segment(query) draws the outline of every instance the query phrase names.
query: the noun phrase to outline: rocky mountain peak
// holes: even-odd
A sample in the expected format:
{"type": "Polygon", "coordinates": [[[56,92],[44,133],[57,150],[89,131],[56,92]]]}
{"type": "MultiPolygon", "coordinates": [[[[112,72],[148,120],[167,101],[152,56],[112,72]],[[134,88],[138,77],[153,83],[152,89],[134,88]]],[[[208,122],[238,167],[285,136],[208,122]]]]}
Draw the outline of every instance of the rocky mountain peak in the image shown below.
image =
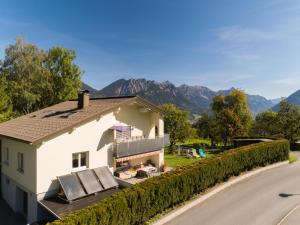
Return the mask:
{"type": "MultiPolygon", "coordinates": [[[[149,100],[158,105],[166,103],[172,103],[185,110],[191,112],[191,114],[199,114],[210,111],[210,105],[213,97],[219,94],[228,94],[236,89],[233,87],[227,90],[218,91],[214,91],[206,87],[199,85],[191,86],[184,84],[177,87],[169,81],[159,82],[153,80],[139,79],[120,79],[105,87],[96,93],[97,96],[115,96],[138,95],[149,100]]],[[[275,105],[272,101],[258,95],[247,95],[249,106],[253,114],[255,114],[268,109],[275,105]]]]}

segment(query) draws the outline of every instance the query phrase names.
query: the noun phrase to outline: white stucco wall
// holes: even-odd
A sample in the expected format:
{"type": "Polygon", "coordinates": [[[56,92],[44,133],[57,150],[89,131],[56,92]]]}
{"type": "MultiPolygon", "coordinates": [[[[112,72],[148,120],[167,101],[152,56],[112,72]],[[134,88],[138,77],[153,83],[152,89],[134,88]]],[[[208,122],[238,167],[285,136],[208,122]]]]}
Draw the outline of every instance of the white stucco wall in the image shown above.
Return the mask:
{"type": "Polygon", "coordinates": [[[9,150],[9,159],[8,164],[2,162],[2,174],[1,178],[2,192],[2,196],[8,204],[15,212],[19,212],[21,209],[21,200],[19,195],[18,197],[18,188],[22,190],[27,193],[28,199],[28,205],[27,222],[31,223],[35,221],[37,217],[37,213],[36,190],[37,185],[36,180],[36,147],[32,145],[27,144],[13,140],[5,138],[1,138],[2,142],[2,161],[5,161],[6,148],[10,149],[9,150]],[[24,172],[20,173],[17,169],[18,165],[17,159],[18,152],[23,153],[24,172]]]}
{"type": "Polygon", "coordinates": [[[8,165],[2,162],[2,173],[12,178],[17,182],[21,184],[26,188],[32,192],[36,194],[36,147],[32,145],[26,144],[21,142],[6,138],[1,138],[2,142],[2,160],[4,161],[5,152],[7,147],[9,150],[9,160],[8,165]],[[22,173],[17,170],[18,164],[18,157],[17,159],[18,152],[19,152],[24,154],[24,172],[22,173]]]}

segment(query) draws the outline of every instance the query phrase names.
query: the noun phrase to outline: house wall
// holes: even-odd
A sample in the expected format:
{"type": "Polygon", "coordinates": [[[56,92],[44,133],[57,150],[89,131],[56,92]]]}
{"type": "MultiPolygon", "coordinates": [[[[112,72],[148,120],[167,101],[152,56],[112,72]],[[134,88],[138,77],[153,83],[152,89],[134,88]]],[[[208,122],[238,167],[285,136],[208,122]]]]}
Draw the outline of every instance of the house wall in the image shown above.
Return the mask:
{"type": "Polygon", "coordinates": [[[18,195],[18,188],[27,193],[28,197],[28,205],[27,222],[34,222],[37,216],[36,187],[36,147],[34,146],[23,143],[13,140],[5,138],[1,138],[2,142],[2,172],[1,177],[2,197],[15,212],[19,212],[21,209],[21,196],[18,195]],[[17,162],[17,156],[18,152],[24,153],[24,172],[22,173],[17,170],[18,163],[17,162]],[[10,149],[9,150],[9,159],[8,163],[3,161],[5,160],[6,148],[10,149]]]}
{"type": "Polygon", "coordinates": [[[152,118],[152,112],[141,112],[141,108],[138,106],[124,106],[119,108],[120,109],[116,111],[115,116],[116,122],[117,120],[120,124],[129,125],[133,128],[133,129],[131,133],[132,136],[143,136],[151,138],[154,138],[155,134],[155,127],[154,122],[152,118]]]}
{"type": "Polygon", "coordinates": [[[29,224],[34,222],[37,221],[38,212],[37,211],[37,205],[38,207],[37,199],[37,195],[23,186],[18,182],[9,177],[4,174],[2,174],[1,179],[2,191],[2,195],[3,199],[7,202],[11,209],[15,212],[21,212],[22,206],[22,196],[20,196],[18,189],[19,189],[27,193],[28,198],[28,202],[27,204],[28,210],[27,214],[26,219],[29,224]]]}
{"type": "Polygon", "coordinates": [[[34,193],[36,193],[36,147],[32,145],[27,144],[17,141],[6,138],[1,138],[2,142],[2,161],[5,160],[5,156],[6,148],[10,149],[9,150],[9,160],[8,164],[2,162],[2,173],[12,178],[17,182],[21,184],[29,190],[34,193]],[[18,152],[23,153],[24,155],[24,172],[22,173],[17,170],[18,160],[17,156],[18,152]]]}
{"type": "Polygon", "coordinates": [[[72,173],[72,154],[78,152],[89,152],[89,159],[88,168],[94,168],[102,166],[108,166],[112,171],[114,164],[112,154],[113,131],[109,129],[114,125],[128,125],[132,127],[132,136],[137,136],[142,135],[146,137],[154,137],[155,133],[155,125],[153,120],[151,119],[153,112],[141,112],[139,106],[135,105],[129,106],[122,106],[98,118],[46,142],[39,146],[37,152],[37,188],[38,198],[42,198],[46,195],[50,195],[56,192],[59,186],[57,180],[57,176],[72,173]]]}

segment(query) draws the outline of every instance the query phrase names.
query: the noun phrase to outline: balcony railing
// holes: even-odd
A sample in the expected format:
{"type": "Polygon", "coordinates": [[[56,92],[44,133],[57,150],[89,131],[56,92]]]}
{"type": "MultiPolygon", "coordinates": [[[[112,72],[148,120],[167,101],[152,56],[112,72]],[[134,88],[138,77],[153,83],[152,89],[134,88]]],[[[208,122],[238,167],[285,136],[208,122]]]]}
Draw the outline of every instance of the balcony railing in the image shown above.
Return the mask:
{"type": "Polygon", "coordinates": [[[169,134],[164,134],[166,135],[156,137],[151,139],[152,138],[147,138],[137,139],[137,138],[129,140],[124,141],[124,140],[120,142],[116,141],[113,146],[114,154],[115,158],[120,158],[135,155],[146,153],[162,149],[162,148],[170,145],[169,134]]]}

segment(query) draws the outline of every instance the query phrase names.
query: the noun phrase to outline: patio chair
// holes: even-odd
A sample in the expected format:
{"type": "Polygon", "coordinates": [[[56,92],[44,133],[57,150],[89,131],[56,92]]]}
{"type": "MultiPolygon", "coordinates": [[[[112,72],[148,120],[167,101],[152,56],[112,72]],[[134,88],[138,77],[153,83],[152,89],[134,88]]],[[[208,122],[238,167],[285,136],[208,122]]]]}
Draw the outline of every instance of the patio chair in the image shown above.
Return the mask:
{"type": "Polygon", "coordinates": [[[206,158],[206,154],[202,148],[199,148],[198,151],[200,156],[204,158],[206,158]]]}
{"type": "Polygon", "coordinates": [[[196,149],[192,149],[192,156],[196,158],[197,158],[201,157],[196,153],[196,149]]]}

